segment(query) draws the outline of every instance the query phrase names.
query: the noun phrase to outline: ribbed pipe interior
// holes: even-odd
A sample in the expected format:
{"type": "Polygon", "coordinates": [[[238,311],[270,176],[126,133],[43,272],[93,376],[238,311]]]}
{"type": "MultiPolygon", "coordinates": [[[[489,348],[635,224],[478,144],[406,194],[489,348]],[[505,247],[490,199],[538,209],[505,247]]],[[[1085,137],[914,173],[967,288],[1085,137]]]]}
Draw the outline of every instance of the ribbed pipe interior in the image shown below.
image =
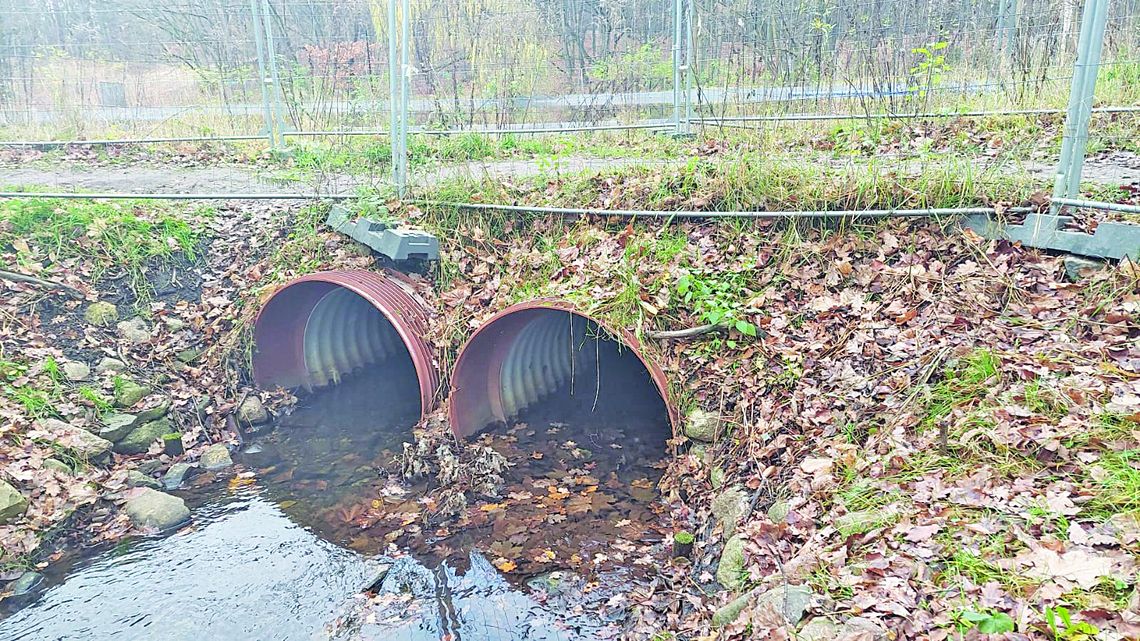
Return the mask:
{"type": "Polygon", "coordinates": [[[581,349],[575,349],[575,343],[582,343],[586,335],[587,327],[586,319],[566,313],[539,314],[521,330],[503,362],[500,385],[506,420],[515,419],[522,410],[544,399],[557,390],[571,383],[575,378],[575,370],[581,371],[585,364],[581,349]]]}
{"type": "Polygon", "coordinates": [[[303,344],[304,359],[308,374],[307,388],[314,388],[339,383],[342,378],[393,358],[409,358],[399,336],[390,322],[373,306],[356,293],[342,288],[335,288],[319,300],[313,308],[305,325],[303,344]]]}
{"type": "Polygon", "coordinates": [[[423,337],[429,312],[424,304],[411,294],[399,278],[387,272],[323,272],[304,276],[282,287],[265,303],[255,323],[253,369],[255,383],[265,388],[280,387],[310,391],[338,384],[347,379],[367,373],[368,378],[380,385],[398,387],[409,375],[419,392],[415,400],[421,414],[428,412],[434,405],[439,379],[432,350],[423,337]]]}
{"type": "Polygon", "coordinates": [[[517,421],[536,407],[544,407],[543,416],[561,413],[590,420],[595,416],[609,420],[619,416],[651,415],[663,417],[662,424],[668,429],[668,417],[663,394],[644,364],[631,348],[608,334],[592,320],[564,309],[534,308],[516,311],[493,320],[478,331],[463,348],[452,376],[451,415],[453,429],[459,436],[469,436],[492,425],[517,421]]]}

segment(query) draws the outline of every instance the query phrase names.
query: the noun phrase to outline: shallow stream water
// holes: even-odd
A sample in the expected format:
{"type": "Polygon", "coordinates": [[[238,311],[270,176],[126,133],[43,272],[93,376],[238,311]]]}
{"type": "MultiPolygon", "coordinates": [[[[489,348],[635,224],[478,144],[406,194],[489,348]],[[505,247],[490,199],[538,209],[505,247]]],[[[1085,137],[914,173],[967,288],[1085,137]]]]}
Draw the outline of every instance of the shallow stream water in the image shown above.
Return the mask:
{"type": "MultiPolygon", "coordinates": [[[[0,619],[0,640],[188,639],[350,639],[417,640],[599,639],[614,636],[622,622],[599,606],[616,591],[581,589],[602,570],[588,562],[616,541],[631,548],[661,539],[641,521],[652,520],[662,445],[625,434],[638,426],[576,428],[539,412],[483,441],[517,463],[505,476],[516,506],[473,511],[481,520],[453,535],[421,527],[425,488],[405,486],[389,471],[419,414],[413,376],[395,376],[389,371],[383,380],[358,378],[306,398],[268,433],[248,440],[236,454],[237,470],[217,479],[204,474],[179,493],[193,510],[193,522],[174,533],[128,541],[49,568],[44,583],[0,619]],[[508,557],[520,570],[507,576],[494,566],[508,557]],[[580,568],[566,569],[572,555],[580,568]]],[[[627,584],[636,577],[611,568],[609,576],[627,584]]],[[[565,417],[565,410],[552,403],[544,412],[565,417]]]]}

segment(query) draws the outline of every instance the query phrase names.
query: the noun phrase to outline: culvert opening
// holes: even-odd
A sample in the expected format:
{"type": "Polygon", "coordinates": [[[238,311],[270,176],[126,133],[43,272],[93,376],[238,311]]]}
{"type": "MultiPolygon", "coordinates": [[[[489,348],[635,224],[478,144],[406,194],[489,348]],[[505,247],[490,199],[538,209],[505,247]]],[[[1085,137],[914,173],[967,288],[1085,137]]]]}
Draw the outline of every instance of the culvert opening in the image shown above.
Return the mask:
{"type": "Polygon", "coordinates": [[[347,404],[370,408],[370,400],[383,399],[393,405],[375,410],[400,415],[413,405],[416,417],[433,409],[439,379],[432,351],[423,338],[428,315],[425,305],[413,294],[410,287],[392,272],[336,271],[308,275],[284,285],[264,305],[255,321],[253,371],[255,383],[262,388],[280,387],[307,392],[342,387],[329,397],[347,404]],[[392,390],[408,390],[412,393],[392,394],[392,390]]]}
{"type": "Polygon", "coordinates": [[[667,445],[675,415],[669,404],[664,373],[650,360],[646,359],[633,335],[609,333],[599,323],[556,301],[536,301],[508,308],[481,326],[459,353],[451,379],[449,418],[455,432],[497,452],[511,464],[500,473],[503,481],[494,503],[466,512],[467,525],[448,545],[468,544],[485,551],[498,567],[533,575],[559,567],[604,567],[615,539],[636,540],[653,537],[661,508],[657,486],[667,464],[667,445]]]}
{"type": "Polygon", "coordinates": [[[457,436],[468,437],[492,427],[525,423],[533,427],[563,426],[584,439],[583,448],[622,449],[628,442],[651,443],[660,455],[672,433],[664,376],[658,367],[642,358],[633,336],[615,336],[591,318],[552,303],[528,303],[505,310],[482,326],[462,349],[453,372],[449,419],[457,436]]]}

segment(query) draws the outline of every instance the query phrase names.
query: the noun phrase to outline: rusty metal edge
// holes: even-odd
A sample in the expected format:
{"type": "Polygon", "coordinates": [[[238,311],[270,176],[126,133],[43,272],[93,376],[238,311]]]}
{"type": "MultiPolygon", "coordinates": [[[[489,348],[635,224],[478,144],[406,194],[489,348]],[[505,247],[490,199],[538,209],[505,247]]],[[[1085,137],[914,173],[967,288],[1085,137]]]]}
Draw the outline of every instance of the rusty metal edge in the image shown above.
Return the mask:
{"type": "Polygon", "coordinates": [[[453,401],[457,392],[456,381],[460,379],[459,374],[464,364],[468,346],[472,344],[482,332],[490,327],[497,321],[517,312],[536,309],[549,309],[568,312],[593,322],[611,335],[621,340],[625,346],[631,350],[647,370],[666,407],[674,435],[676,435],[681,426],[680,412],[669,388],[667,376],[656,362],[647,357],[641,342],[632,331],[622,328],[616,330],[605,322],[579,309],[572,303],[563,299],[551,298],[540,298],[514,304],[496,313],[482,323],[461,346],[451,373],[448,406],[447,410],[448,422],[453,434],[460,439],[467,438],[457,428],[458,424],[454,412],[455,405],[453,401]]]}
{"type": "Polygon", "coordinates": [[[280,286],[261,304],[253,324],[255,329],[261,320],[262,313],[274,298],[294,285],[310,282],[323,282],[339,286],[354,292],[369,302],[388,319],[406,347],[412,360],[417,376],[420,390],[421,418],[427,416],[436,406],[440,389],[440,375],[433,350],[424,337],[428,330],[430,307],[415,294],[406,275],[385,268],[381,273],[364,270],[334,270],[317,272],[299,277],[280,286]]]}

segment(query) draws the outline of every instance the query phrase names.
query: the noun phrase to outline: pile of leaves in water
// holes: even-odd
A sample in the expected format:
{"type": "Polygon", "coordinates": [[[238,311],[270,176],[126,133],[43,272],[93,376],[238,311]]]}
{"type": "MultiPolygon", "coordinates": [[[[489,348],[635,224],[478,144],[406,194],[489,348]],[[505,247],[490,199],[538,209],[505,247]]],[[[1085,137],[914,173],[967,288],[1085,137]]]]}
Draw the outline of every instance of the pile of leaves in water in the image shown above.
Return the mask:
{"type": "MultiPolygon", "coordinates": [[[[653,548],[660,574],[654,582],[631,595],[641,617],[630,633],[648,638],[664,630],[699,636],[710,634],[712,613],[736,597],[790,584],[806,585],[813,595],[805,616],[843,622],[853,615],[901,638],[947,638],[999,629],[1015,638],[1044,638],[1064,611],[1075,635],[1080,627],[1140,634],[1135,559],[1140,549],[1140,274],[1131,262],[1087,275],[1076,284],[1065,280],[1062,259],[923,220],[818,228],[752,223],[633,225],[615,221],[449,217],[445,211],[411,212],[450,225],[444,252],[454,281],[438,298],[444,309],[435,325],[438,344],[452,350],[464,333],[519,299],[550,295],[570,300],[601,320],[639,333],[703,325],[714,315],[732,328],[688,341],[646,341],[645,351],[670,375],[675,402],[687,409],[699,406],[725,418],[715,444],[674,459],[658,488],[670,510],[658,527],[699,533],[693,565],[670,565],[665,541],[653,548]],[[721,482],[747,495],[737,528],[745,559],[731,590],[720,587],[712,574],[727,537],[710,512],[721,482]],[[680,280],[703,285],[697,299],[679,292],[680,280]]],[[[750,607],[720,632],[721,637],[792,638],[797,624],[750,607]]]]}
{"type": "MultiPolygon", "coordinates": [[[[627,566],[643,577],[655,561],[651,550],[670,535],[656,487],[666,463],[662,447],[627,438],[621,428],[612,428],[601,446],[590,440],[597,428],[583,423],[519,422],[508,428],[485,432],[464,449],[464,461],[453,453],[457,446],[440,445],[432,460],[440,466],[439,477],[407,485],[393,476],[359,473],[361,469],[395,470],[391,452],[382,453],[369,465],[356,453],[341,448],[322,455],[297,456],[307,435],[302,429],[289,445],[284,434],[270,437],[286,455],[264,465],[258,474],[274,495],[281,495],[283,507],[330,539],[367,554],[415,552],[418,557],[445,561],[462,568],[472,549],[482,552],[503,572],[518,579],[566,567],[586,576],[627,566]],[[449,491],[455,484],[475,483],[466,495],[449,491]],[[460,496],[463,504],[447,507],[440,504],[460,496]],[[497,477],[494,485],[485,483],[488,476],[497,477]],[[313,515],[315,503],[326,505],[313,515]]],[[[349,444],[366,438],[360,427],[343,431],[343,440],[349,444]]]]}

